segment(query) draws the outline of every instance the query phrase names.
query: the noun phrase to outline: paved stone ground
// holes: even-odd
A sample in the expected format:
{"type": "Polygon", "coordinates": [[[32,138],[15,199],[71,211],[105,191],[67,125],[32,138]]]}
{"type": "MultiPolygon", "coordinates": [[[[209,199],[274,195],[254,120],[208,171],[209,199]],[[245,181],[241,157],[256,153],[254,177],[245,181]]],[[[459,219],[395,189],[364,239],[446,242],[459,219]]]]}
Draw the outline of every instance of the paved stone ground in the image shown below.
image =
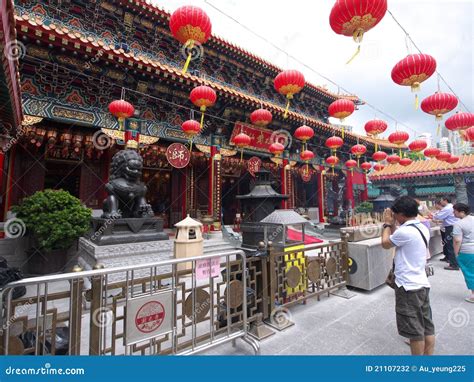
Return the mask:
{"type": "MultiPolygon", "coordinates": [[[[264,340],[260,343],[262,355],[280,354],[285,355],[406,355],[410,353],[409,347],[397,333],[395,318],[393,290],[386,286],[382,286],[370,292],[352,291],[357,295],[349,300],[336,296],[322,297],[321,301],[311,300],[305,305],[298,305],[290,308],[291,318],[295,325],[264,340]]],[[[439,355],[459,355],[474,354],[474,305],[463,300],[468,294],[461,271],[444,271],[445,263],[439,261],[440,255],[431,260],[435,268],[435,275],[429,279],[432,285],[430,296],[436,332],[436,344],[435,353],[439,355]]],[[[242,341],[238,340],[235,348],[230,344],[225,344],[204,353],[210,355],[243,355],[253,354],[250,347],[242,341]]]]}

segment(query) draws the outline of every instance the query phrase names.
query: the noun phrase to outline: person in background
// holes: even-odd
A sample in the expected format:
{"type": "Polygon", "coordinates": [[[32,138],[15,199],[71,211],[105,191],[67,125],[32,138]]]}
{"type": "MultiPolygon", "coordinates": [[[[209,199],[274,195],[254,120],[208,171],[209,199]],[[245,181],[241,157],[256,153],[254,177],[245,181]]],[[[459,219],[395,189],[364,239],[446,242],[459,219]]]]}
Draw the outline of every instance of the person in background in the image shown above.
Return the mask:
{"type": "Polygon", "coordinates": [[[453,230],[454,244],[454,252],[457,257],[457,261],[463,274],[468,288],[471,292],[470,296],[465,299],[467,302],[474,303],[474,216],[470,215],[470,210],[468,205],[462,203],[458,203],[453,206],[455,216],[461,220],[455,223],[453,230]]]}
{"type": "Polygon", "coordinates": [[[442,228],[441,233],[443,244],[443,252],[445,256],[441,261],[446,261],[450,264],[447,266],[443,269],[450,270],[460,270],[454,252],[453,242],[453,238],[452,233],[454,224],[459,220],[454,216],[453,207],[450,198],[446,197],[442,197],[439,202],[442,208],[441,210],[434,214],[430,215],[430,219],[431,218],[442,222],[442,228]]]}
{"type": "Polygon", "coordinates": [[[430,285],[425,271],[426,261],[426,254],[430,233],[428,229],[417,220],[418,210],[418,203],[412,197],[404,196],[395,200],[391,208],[384,211],[383,218],[384,222],[382,234],[382,246],[385,250],[396,246],[396,251],[394,259],[395,291],[395,304],[397,327],[400,335],[410,339],[411,355],[433,355],[435,343],[435,333],[429,297],[430,285]],[[401,225],[397,230],[395,226],[397,222],[401,225]]]}

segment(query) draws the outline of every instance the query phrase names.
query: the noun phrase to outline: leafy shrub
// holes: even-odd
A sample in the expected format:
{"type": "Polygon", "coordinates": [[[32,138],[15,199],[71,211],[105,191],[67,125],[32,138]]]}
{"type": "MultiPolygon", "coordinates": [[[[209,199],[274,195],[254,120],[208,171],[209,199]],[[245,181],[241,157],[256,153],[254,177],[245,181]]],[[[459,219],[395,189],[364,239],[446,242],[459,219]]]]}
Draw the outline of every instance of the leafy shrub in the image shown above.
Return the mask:
{"type": "Polygon", "coordinates": [[[355,211],[357,213],[369,213],[373,211],[373,204],[370,202],[363,202],[356,206],[355,211]]]}
{"type": "Polygon", "coordinates": [[[23,200],[20,205],[12,206],[12,211],[16,213],[16,217],[20,219],[25,223],[27,231],[32,234],[39,249],[43,250],[47,252],[57,249],[66,249],[70,247],[76,239],[83,235],[90,228],[91,209],[84,207],[79,199],[73,196],[69,192],[62,190],[52,190],[49,189],[37,192],[23,200]]]}

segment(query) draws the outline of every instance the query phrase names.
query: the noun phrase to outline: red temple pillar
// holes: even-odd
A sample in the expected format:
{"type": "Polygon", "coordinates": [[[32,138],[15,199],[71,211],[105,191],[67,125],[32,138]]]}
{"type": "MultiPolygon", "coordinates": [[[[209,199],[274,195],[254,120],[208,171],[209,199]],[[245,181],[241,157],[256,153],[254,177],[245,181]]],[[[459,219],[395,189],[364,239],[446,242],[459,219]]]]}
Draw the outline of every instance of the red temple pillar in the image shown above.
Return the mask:
{"type": "Polygon", "coordinates": [[[209,168],[208,208],[208,214],[214,217],[215,220],[213,225],[211,226],[211,230],[221,230],[221,189],[222,185],[221,166],[221,154],[220,156],[218,146],[212,145],[210,149],[209,168]]]}
{"type": "MultiPolygon", "coordinates": [[[[286,195],[287,195],[287,171],[286,167],[289,163],[288,159],[282,159],[282,166],[280,170],[281,191],[281,194],[286,195]]],[[[287,200],[282,200],[281,205],[281,209],[286,209],[288,204],[287,200]]]]}
{"type": "Polygon", "coordinates": [[[363,176],[363,181],[364,189],[362,193],[361,194],[361,201],[367,201],[368,199],[368,189],[367,180],[367,176],[365,173],[363,176]]]}
{"type": "Polygon", "coordinates": [[[317,190],[318,196],[319,219],[320,222],[325,222],[324,213],[324,171],[321,167],[319,172],[318,175],[318,186],[317,190]]]}
{"type": "Polygon", "coordinates": [[[355,202],[353,188],[353,172],[348,170],[346,176],[346,191],[345,195],[346,199],[350,201],[350,206],[355,209],[355,202]]]}

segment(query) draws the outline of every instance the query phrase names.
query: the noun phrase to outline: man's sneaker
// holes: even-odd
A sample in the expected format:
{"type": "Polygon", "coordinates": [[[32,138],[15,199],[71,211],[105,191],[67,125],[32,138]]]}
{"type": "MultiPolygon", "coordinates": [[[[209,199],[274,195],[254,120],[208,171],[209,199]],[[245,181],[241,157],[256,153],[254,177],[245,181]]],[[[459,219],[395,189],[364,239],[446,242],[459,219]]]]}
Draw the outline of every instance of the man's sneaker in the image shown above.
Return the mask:
{"type": "Polygon", "coordinates": [[[459,267],[454,267],[449,265],[449,266],[444,267],[445,270],[459,270],[459,267]]]}
{"type": "Polygon", "coordinates": [[[448,260],[445,256],[444,258],[441,258],[440,261],[448,262],[448,260]]]}

